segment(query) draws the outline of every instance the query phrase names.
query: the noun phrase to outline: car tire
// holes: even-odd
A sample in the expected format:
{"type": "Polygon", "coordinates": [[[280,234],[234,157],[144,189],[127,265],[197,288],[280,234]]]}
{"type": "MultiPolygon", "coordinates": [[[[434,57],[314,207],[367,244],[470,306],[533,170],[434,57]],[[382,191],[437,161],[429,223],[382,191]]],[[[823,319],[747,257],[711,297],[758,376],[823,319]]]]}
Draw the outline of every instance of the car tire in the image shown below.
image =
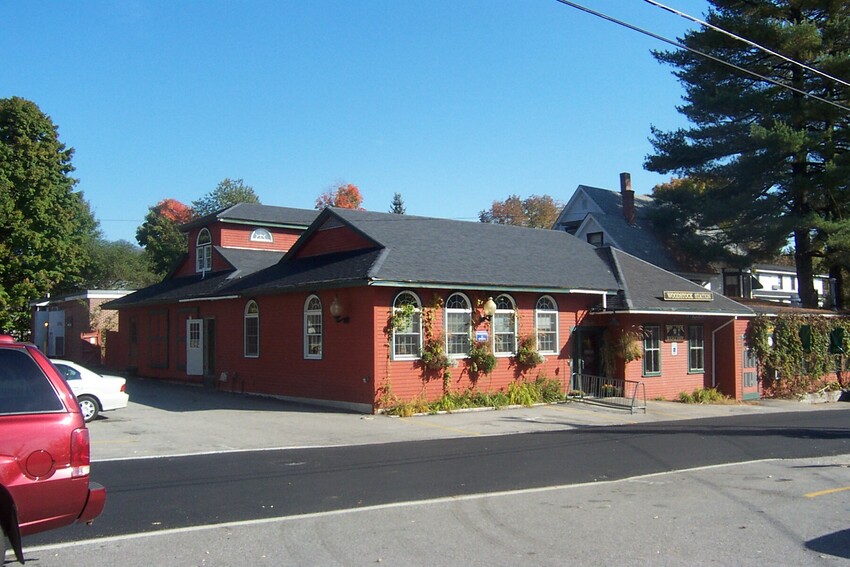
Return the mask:
{"type": "Polygon", "coordinates": [[[93,396],[83,395],[78,397],[78,402],[85,422],[88,423],[94,420],[99,415],[99,405],[97,401],[93,396]]]}

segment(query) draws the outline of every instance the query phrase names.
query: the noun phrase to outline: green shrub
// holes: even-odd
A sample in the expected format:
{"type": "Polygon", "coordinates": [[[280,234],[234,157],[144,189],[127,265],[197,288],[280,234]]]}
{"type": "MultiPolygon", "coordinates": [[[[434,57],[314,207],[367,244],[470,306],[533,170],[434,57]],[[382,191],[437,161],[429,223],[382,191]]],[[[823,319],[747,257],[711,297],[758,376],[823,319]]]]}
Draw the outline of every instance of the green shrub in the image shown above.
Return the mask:
{"type": "Polygon", "coordinates": [[[679,395],[679,401],[683,403],[700,404],[714,404],[728,402],[729,398],[721,393],[715,388],[701,388],[693,390],[693,393],[681,392],[679,395]]]}
{"type": "Polygon", "coordinates": [[[519,343],[516,355],[516,361],[519,366],[526,368],[534,368],[543,362],[543,356],[538,353],[536,337],[532,335],[521,339],[519,343]]]}
{"type": "Polygon", "coordinates": [[[492,372],[496,365],[497,361],[496,357],[490,351],[489,344],[485,342],[475,342],[470,348],[468,358],[471,372],[476,374],[481,373],[488,375],[492,372]]]}

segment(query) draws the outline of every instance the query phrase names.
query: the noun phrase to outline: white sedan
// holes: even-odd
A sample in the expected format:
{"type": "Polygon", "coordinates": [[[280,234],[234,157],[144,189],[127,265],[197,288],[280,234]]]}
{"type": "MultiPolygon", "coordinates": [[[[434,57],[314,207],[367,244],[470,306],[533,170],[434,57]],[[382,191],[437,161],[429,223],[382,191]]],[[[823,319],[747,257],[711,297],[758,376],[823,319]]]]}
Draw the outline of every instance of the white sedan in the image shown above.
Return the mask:
{"type": "Polygon", "coordinates": [[[77,398],[85,421],[89,422],[95,419],[101,411],[107,411],[127,407],[129,397],[126,391],[126,378],[115,376],[101,375],[74,362],[65,360],[53,359],[53,363],[65,378],[77,398]]]}

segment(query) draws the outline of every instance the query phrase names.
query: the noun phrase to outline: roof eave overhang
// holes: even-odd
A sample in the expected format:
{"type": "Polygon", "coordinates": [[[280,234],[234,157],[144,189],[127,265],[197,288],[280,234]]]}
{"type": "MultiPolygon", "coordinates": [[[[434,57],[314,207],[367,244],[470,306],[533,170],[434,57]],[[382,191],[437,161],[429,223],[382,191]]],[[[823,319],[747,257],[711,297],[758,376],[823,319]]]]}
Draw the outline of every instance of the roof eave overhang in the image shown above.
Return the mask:
{"type": "Polygon", "coordinates": [[[591,313],[593,315],[599,315],[606,314],[611,315],[615,314],[654,315],[671,315],[694,316],[736,317],[752,317],[756,315],[755,313],[711,312],[713,311],[677,310],[658,310],[646,309],[642,310],[616,309],[609,309],[605,311],[599,311],[591,313]]]}
{"type": "Polygon", "coordinates": [[[218,219],[218,222],[232,224],[268,227],[302,230],[306,230],[309,226],[309,224],[281,223],[256,221],[243,219],[218,219]]]}
{"type": "Polygon", "coordinates": [[[204,296],[185,298],[177,300],[178,303],[185,303],[207,301],[216,301],[223,300],[238,299],[241,295],[227,295],[225,296],[210,296],[206,297],[204,296]]]}
{"type": "Polygon", "coordinates": [[[371,286],[386,287],[414,287],[428,289],[451,289],[474,290],[486,290],[512,292],[561,293],[582,294],[604,296],[617,293],[616,289],[601,290],[597,289],[535,286],[488,284],[480,283],[436,282],[385,280],[372,279],[367,284],[371,286]]]}

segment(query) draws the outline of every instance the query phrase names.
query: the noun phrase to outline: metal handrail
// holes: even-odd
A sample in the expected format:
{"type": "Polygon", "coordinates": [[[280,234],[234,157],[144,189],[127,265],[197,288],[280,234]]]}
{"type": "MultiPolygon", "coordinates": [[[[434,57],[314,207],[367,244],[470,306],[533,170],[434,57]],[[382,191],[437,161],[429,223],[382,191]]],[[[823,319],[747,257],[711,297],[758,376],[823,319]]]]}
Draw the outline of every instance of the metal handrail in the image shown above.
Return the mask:
{"type": "Polygon", "coordinates": [[[645,414],[647,409],[645,387],[644,382],[615,378],[611,378],[578,373],[574,373],[572,379],[572,388],[568,394],[571,398],[608,406],[629,409],[632,414],[636,410],[642,410],[645,414]]]}

